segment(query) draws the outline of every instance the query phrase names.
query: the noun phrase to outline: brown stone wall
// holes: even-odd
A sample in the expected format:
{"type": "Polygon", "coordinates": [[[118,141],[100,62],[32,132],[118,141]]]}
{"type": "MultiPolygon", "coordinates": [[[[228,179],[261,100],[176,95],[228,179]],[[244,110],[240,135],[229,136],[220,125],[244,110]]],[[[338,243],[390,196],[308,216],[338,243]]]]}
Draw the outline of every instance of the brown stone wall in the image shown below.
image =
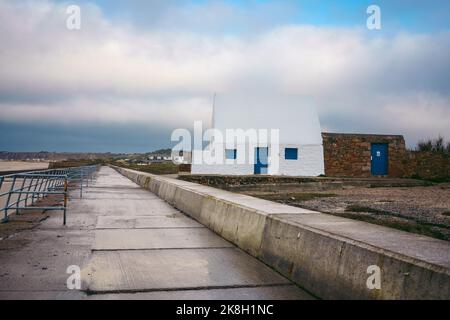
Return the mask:
{"type": "Polygon", "coordinates": [[[389,164],[388,175],[391,177],[404,177],[404,166],[406,150],[403,136],[399,135],[380,135],[350,134],[322,133],[323,139],[325,166],[325,172],[327,176],[346,177],[371,177],[371,143],[388,143],[389,147],[388,156],[389,164]]]}
{"type": "Polygon", "coordinates": [[[450,177],[450,155],[448,154],[433,153],[429,152],[408,151],[406,154],[403,167],[404,173],[404,177],[419,178],[434,180],[448,180],[450,177]]]}

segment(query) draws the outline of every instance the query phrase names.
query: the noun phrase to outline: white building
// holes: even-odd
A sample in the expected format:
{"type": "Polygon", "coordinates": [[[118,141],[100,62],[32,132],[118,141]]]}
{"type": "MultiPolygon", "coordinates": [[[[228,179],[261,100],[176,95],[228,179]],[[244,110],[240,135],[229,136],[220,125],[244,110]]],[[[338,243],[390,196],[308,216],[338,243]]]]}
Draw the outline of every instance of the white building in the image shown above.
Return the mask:
{"type": "Polygon", "coordinates": [[[300,96],[284,95],[248,95],[233,95],[225,94],[216,96],[214,104],[212,127],[223,135],[223,139],[214,136],[209,146],[203,150],[193,150],[191,174],[251,175],[258,174],[298,176],[316,176],[324,174],[324,162],[321,130],[318,115],[312,100],[300,96]],[[231,132],[241,133],[236,136],[227,134],[231,132]],[[257,139],[253,138],[256,131],[257,139]],[[245,139],[241,139],[244,132],[245,139]]]}

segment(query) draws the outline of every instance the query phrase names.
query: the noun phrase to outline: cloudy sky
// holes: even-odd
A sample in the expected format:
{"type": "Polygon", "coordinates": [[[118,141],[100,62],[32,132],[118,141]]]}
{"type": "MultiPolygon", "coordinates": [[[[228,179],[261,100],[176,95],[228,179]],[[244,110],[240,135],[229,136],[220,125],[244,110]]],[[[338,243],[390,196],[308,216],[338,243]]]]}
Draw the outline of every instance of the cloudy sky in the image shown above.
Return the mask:
{"type": "Polygon", "coordinates": [[[17,151],[91,151],[140,152],[170,146],[170,133],[175,128],[190,128],[194,120],[209,120],[213,94],[238,90],[247,90],[312,95],[316,100],[323,131],[403,134],[411,147],[418,139],[443,135],[450,138],[450,1],[433,0],[339,1],[324,0],[272,1],[217,0],[213,1],[129,0],[89,0],[77,1],[37,0],[0,0],[0,150],[17,151]],[[372,3],[381,7],[382,29],[369,31],[366,26],[366,9],[372,3]],[[81,7],[81,30],[68,30],[66,26],[68,4],[81,7]]]}

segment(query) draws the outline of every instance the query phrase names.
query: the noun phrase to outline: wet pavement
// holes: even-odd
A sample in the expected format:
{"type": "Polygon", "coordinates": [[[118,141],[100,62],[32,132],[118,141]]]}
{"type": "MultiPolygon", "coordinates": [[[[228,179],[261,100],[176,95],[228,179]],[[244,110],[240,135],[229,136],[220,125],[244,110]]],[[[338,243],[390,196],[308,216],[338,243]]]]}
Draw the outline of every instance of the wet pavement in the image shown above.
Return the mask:
{"type": "Polygon", "coordinates": [[[69,204],[67,228],[62,226],[62,213],[56,212],[34,229],[22,232],[6,240],[9,244],[4,250],[0,249],[0,299],[258,299],[312,299],[312,297],[273,270],[169,205],[152,193],[141,188],[109,167],[102,167],[94,182],[84,189],[83,199],[79,199],[79,190],[72,191],[69,204]],[[69,276],[66,269],[70,266],[78,266],[81,270],[82,290],[69,290],[66,283],[69,276]]]}

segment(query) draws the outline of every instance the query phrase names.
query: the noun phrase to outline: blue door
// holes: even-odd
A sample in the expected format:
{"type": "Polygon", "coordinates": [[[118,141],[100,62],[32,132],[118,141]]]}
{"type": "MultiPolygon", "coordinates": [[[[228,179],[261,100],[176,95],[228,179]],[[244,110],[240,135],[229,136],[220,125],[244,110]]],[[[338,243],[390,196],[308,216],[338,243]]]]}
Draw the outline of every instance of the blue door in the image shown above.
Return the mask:
{"type": "Polygon", "coordinates": [[[388,144],[386,143],[375,143],[371,145],[371,172],[373,176],[381,176],[388,175],[388,144]]]}
{"type": "Polygon", "coordinates": [[[255,150],[255,158],[254,173],[257,174],[267,174],[268,172],[268,148],[266,147],[257,147],[255,150]]]}

